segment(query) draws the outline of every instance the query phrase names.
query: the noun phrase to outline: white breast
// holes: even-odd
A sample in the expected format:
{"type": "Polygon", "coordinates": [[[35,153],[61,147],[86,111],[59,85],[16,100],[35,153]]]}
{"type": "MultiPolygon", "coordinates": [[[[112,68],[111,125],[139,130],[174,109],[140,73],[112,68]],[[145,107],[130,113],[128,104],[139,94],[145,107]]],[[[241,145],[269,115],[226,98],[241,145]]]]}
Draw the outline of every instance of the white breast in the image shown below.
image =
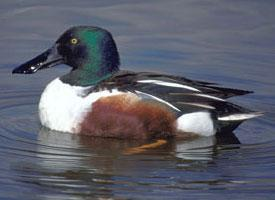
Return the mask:
{"type": "Polygon", "coordinates": [[[93,93],[85,97],[82,96],[83,92],[88,88],[76,86],[72,86],[64,83],[58,78],[48,84],[41,96],[39,104],[39,114],[40,120],[42,125],[54,130],[65,132],[78,133],[79,131],[79,122],[81,122],[86,113],[90,111],[92,103],[99,99],[100,97],[104,97],[118,94],[122,93],[116,90],[111,91],[107,90],[93,93]]]}

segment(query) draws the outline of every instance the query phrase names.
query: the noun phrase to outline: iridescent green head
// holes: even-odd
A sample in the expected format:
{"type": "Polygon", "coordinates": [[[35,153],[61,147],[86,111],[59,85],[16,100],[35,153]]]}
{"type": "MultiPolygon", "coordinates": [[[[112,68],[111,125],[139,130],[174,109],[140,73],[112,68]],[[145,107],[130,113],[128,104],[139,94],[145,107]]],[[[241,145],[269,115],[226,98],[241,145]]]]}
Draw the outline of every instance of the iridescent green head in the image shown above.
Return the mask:
{"type": "Polygon", "coordinates": [[[109,77],[114,73],[119,70],[119,56],[116,45],[110,33],[103,29],[96,27],[82,26],[79,26],[71,28],[61,35],[54,45],[54,46],[35,58],[14,69],[13,73],[33,73],[40,69],[47,68],[63,63],[72,67],[71,72],[61,77],[61,80],[72,85],[85,86],[94,85],[103,80],[109,77]]]}

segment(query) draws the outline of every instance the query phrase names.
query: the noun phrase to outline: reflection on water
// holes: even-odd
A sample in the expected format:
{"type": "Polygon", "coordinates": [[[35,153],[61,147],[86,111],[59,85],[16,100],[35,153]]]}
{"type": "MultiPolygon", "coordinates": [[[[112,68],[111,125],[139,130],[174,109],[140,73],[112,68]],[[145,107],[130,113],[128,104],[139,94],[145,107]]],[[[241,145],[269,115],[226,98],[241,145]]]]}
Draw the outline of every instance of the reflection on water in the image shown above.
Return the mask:
{"type": "Polygon", "coordinates": [[[275,61],[274,16],[275,1],[218,1],[208,0],[164,1],[129,1],[125,0],[111,1],[52,1],[21,1],[1,1],[0,14],[0,88],[0,199],[90,199],[103,198],[128,199],[273,199],[275,184],[275,137],[274,133],[275,107],[274,67],[275,61]],[[216,137],[199,138],[189,141],[171,140],[165,145],[136,154],[126,155],[124,150],[142,145],[143,141],[126,141],[110,139],[81,137],[69,134],[50,131],[40,127],[37,115],[37,106],[41,92],[49,81],[67,72],[68,68],[62,67],[48,70],[29,76],[12,76],[11,71],[14,67],[44,50],[65,30],[70,26],[83,24],[100,26],[110,30],[113,34],[120,52],[123,68],[139,71],[160,71],[218,83],[226,86],[256,91],[253,94],[233,99],[232,101],[255,110],[266,111],[265,116],[246,122],[236,130],[236,135],[229,133],[222,133],[216,137]]]}
{"type": "MultiPolygon", "coordinates": [[[[137,141],[127,141],[112,139],[81,137],[74,135],[52,131],[42,127],[38,135],[38,143],[36,147],[34,157],[31,162],[18,163],[13,166],[12,170],[21,174],[15,181],[30,184],[37,187],[67,195],[77,196],[80,199],[92,195],[109,197],[113,197],[118,192],[123,192],[130,193],[132,188],[146,193],[153,189],[161,190],[162,187],[171,187],[166,185],[166,181],[176,179],[177,183],[177,171],[181,169],[190,170],[205,170],[210,162],[213,160],[214,153],[217,154],[216,141],[215,137],[208,137],[195,139],[191,141],[171,141],[167,144],[156,149],[150,149],[139,154],[124,155],[125,149],[143,144],[137,141]]],[[[54,196],[45,195],[42,199],[49,199],[54,196]]]]}

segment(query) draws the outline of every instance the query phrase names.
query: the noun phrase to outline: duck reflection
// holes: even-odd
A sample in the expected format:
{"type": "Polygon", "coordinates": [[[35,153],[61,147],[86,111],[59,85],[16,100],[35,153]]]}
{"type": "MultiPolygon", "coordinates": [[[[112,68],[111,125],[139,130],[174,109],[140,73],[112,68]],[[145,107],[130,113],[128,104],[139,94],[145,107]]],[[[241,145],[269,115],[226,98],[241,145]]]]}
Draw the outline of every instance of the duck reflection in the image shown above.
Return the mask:
{"type": "MultiPolygon", "coordinates": [[[[82,136],[54,131],[43,127],[38,134],[39,152],[43,153],[43,158],[56,158],[69,156],[72,159],[78,159],[82,160],[88,157],[90,158],[99,157],[114,158],[128,155],[129,156],[136,154],[143,154],[147,155],[151,153],[157,154],[158,150],[162,153],[167,152],[170,156],[173,151],[178,158],[181,153],[191,153],[189,159],[199,160],[203,158],[195,152],[206,152],[210,157],[204,158],[209,161],[211,154],[217,146],[221,145],[240,144],[240,142],[236,136],[232,132],[228,133],[219,133],[215,136],[207,137],[200,137],[192,138],[189,140],[181,140],[171,139],[162,144],[147,148],[144,151],[124,154],[129,149],[142,146],[146,143],[145,141],[131,140],[123,140],[108,138],[82,136]],[[191,155],[193,151],[195,155],[191,155]]],[[[102,166],[98,170],[103,170],[102,166]]],[[[187,157],[182,157],[183,159],[187,159],[187,157]]],[[[66,168],[67,165],[63,167],[66,168]]],[[[78,162],[77,166],[79,166],[78,162]]]]}
{"type": "MultiPolygon", "coordinates": [[[[155,157],[172,156],[186,160],[211,160],[219,145],[239,144],[240,143],[237,137],[232,133],[220,133],[215,136],[217,137],[200,137],[189,140],[170,140],[165,143],[153,148],[148,148],[143,151],[130,154],[124,154],[130,149],[144,145],[144,141],[130,141],[106,138],[81,136],[57,132],[44,128],[39,131],[38,142],[39,143],[37,151],[39,153],[39,157],[43,158],[40,164],[47,168],[51,168],[54,166],[54,171],[62,171],[80,169],[84,169],[90,172],[95,172],[109,174],[114,172],[114,165],[118,166],[125,163],[119,163],[119,162],[131,157],[132,162],[138,162],[143,157],[153,156],[155,157]]],[[[120,168],[116,166],[115,171],[119,170],[120,168]]]]}
{"type": "Polygon", "coordinates": [[[189,141],[179,141],[175,142],[175,156],[182,159],[187,160],[211,160],[213,159],[213,155],[217,152],[217,147],[223,145],[240,144],[240,142],[236,136],[231,132],[222,132],[224,133],[219,133],[215,136],[205,137],[199,137],[193,140],[189,141]]]}
{"type": "MultiPolygon", "coordinates": [[[[143,145],[145,143],[141,141],[129,141],[113,139],[86,137],[57,132],[44,128],[39,131],[38,140],[37,152],[39,159],[38,166],[40,174],[38,179],[34,180],[39,185],[47,186],[56,192],[60,192],[65,196],[69,190],[70,196],[74,196],[77,199],[87,199],[88,196],[112,198],[116,196],[120,189],[125,190],[125,188],[139,187],[142,181],[148,182],[148,177],[162,177],[164,172],[173,174],[177,167],[178,162],[189,164],[193,161],[202,161],[207,162],[213,160],[213,155],[217,153],[217,146],[221,144],[235,144],[239,143],[238,139],[231,133],[226,133],[226,137],[220,138],[223,134],[218,134],[217,137],[204,137],[194,138],[189,141],[184,141],[170,140],[166,143],[154,148],[149,148],[140,153],[128,154],[124,154],[127,149],[143,145]]],[[[53,196],[43,195],[43,199],[48,199],[53,198],[53,196]]],[[[200,167],[207,167],[205,164],[200,167]]]]}

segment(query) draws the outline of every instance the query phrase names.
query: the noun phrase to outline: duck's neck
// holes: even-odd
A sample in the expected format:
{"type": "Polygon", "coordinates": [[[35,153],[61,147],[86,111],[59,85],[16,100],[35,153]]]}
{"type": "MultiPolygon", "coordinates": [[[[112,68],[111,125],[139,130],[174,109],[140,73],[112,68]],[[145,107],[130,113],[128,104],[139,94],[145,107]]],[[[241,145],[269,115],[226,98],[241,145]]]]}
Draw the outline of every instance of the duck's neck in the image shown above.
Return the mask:
{"type": "Polygon", "coordinates": [[[117,67],[109,67],[111,68],[105,67],[101,67],[97,69],[93,67],[90,68],[78,69],[73,70],[69,73],[65,75],[60,78],[62,82],[75,86],[83,86],[83,87],[96,85],[97,84],[102,81],[107,79],[110,77],[120,69],[117,67]],[[91,69],[95,69],[96,70],[91,70],[91,69]]]}

